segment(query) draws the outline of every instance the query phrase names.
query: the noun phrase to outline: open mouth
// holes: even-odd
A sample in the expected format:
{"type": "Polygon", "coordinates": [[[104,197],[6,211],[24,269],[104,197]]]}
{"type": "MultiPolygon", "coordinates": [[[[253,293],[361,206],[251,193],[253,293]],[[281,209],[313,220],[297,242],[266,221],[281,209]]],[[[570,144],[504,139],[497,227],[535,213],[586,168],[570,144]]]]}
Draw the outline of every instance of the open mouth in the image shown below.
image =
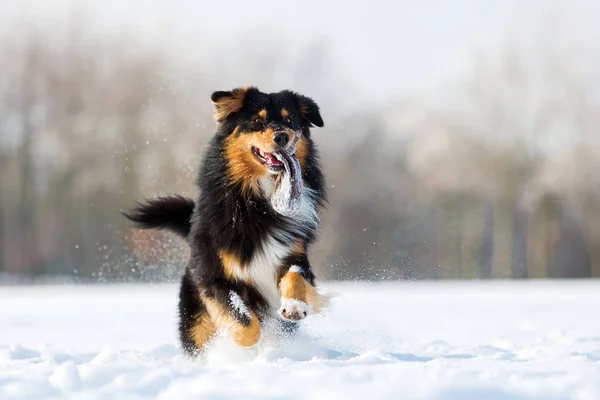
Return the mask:
{"type": "Polygon", "coordinates": [[[278,159],[273,153],[263,152],[257,147],[252,147],[252,151],[255,156],[270,172],[277,173],[284,171],[284,166],[283,162],[278,159]]]}

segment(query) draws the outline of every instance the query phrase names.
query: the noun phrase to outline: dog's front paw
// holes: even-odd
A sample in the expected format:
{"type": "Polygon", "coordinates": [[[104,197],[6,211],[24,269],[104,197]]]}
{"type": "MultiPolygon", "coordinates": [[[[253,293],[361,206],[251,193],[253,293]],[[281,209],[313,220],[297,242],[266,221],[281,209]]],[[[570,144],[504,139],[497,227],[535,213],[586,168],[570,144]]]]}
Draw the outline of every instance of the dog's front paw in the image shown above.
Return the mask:
{"type": "Polygon", "coordinates": [[[296,322],[303,319],[308,315],[312,313],[312,309],[311,306],[304,302],[296,299],[290,298],[281,298],[281,305],[278,311],[283,318],[287,320],[296,322]]]}

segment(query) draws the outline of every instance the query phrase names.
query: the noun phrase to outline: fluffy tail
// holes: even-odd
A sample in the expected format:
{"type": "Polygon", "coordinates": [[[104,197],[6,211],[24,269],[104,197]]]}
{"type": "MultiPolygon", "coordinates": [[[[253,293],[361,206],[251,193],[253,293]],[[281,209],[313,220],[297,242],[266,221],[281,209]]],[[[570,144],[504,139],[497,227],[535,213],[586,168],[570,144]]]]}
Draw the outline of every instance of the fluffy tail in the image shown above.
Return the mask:
{"type": "Polygon", "coordinates": [[[194,210],[195,202],[191,199],[181,196],[168,196],[148,200],[144,203],[138,203],[136,208],[128,212],[121,212],[125,217],[136,223],[136,227],[142,229],[167,229],[187,239],[190,232],[191,224],[190,219],[194,210]]]}

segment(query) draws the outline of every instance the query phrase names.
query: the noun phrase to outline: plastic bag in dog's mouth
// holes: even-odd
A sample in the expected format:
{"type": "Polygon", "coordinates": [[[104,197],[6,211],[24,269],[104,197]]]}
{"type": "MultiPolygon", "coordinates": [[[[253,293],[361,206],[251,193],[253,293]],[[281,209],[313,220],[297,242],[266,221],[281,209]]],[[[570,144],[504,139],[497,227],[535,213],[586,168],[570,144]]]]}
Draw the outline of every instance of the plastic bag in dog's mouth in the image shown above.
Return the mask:
{"type": "Polygon", "coordinates": [[[271,205],[275,211],[284,216],[294,216],[299,210],[301,205],[302,183],[302,178],[300,165],[296,156],[292,155],[288,152],[291,147],[295,153],[295,142],[284,151],[279,151],[272,154],[284,164],[284,170],[276,176],[275,189],[271,197],[271,205]]]}

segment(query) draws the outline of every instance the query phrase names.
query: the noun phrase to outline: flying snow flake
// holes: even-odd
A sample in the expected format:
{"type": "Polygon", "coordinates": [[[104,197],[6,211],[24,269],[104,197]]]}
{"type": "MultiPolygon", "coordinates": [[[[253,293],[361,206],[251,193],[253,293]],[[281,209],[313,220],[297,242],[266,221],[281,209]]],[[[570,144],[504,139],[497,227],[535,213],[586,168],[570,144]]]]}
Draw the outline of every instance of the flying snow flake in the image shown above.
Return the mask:
{"type": "Polygon", "coordinates": [[[241,314],[247,316],[245,317],[251,318],[251,314],[247,307],[241,298],[234,290],[230,291],[230,302],[234,309],[235,309],[241,314]]]}
{"type": "Polygon", "coordinates": [[[296,265],[292,265],[289,269],[288,272],[301,273],[303,272],[301,267],[296,265]]]}

